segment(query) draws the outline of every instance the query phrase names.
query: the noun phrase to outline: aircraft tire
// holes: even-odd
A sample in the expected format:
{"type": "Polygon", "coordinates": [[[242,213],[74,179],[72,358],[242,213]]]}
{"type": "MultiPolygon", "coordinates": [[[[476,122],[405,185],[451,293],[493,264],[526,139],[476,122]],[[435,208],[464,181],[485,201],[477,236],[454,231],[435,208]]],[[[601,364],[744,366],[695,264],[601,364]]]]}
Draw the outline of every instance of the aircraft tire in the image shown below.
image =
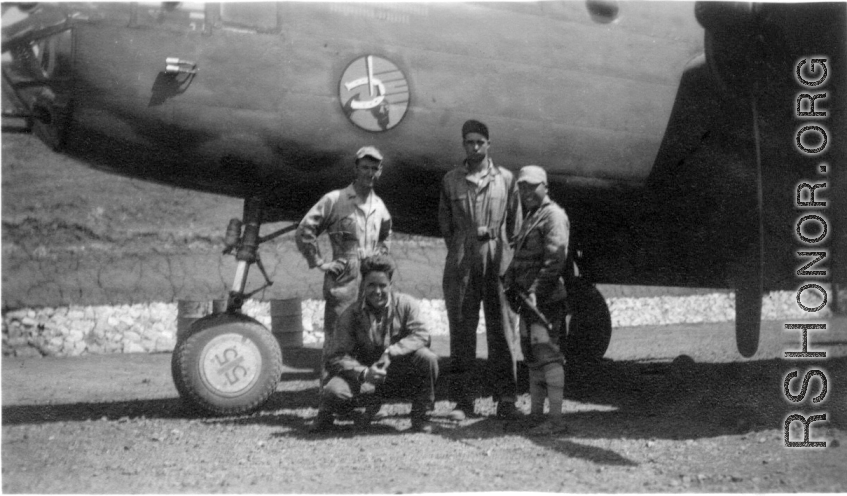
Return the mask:
{"type": "Polygon", "coordinates": [[[282,353],[277,341],[271,332],[257,321],[239,314],[214,314],[195,321],[189,329],[186,338],[178,342],[172,356],[172,374],[175,386],[181,398],[192,408],[204,413],[215,415],[238,415],[250,413],[261,407],[275,391],[282,373],[282,353]]]}
{"type": "Polygon", "coordinates": [[[567,336],[563,336],[565,355],[568,361],[600,361],[607,350],[611,339],[612,328],[611,315],[604,297],[594,285],[577,278],[568,289],[568,302],[571,313],[571,318],[567,336]]]}

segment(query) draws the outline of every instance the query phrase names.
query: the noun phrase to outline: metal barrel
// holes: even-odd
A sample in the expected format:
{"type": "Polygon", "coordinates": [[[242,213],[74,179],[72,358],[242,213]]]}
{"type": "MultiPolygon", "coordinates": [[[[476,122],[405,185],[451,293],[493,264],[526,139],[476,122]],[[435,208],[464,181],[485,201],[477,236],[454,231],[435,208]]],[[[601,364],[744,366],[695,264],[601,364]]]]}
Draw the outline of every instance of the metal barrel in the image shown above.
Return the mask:
{"type": "Polygon", "coordinates": [[[290,298],[288,299],[277,299],[271,300],[270,304],[271,322],[272,332],[278,341],[281,348],[298,348],[303,346],[303,332],[301,302],[300,298],[290,298]]]}
{"type": "Polygon", "coordinates": [[[178,300],[177,331],[177,342],[185,338],[192,323],[199,319],[212,313],[221,313],[226,311],[227,299],[217,299],[212,301],[206,300],[178,300]]]}
{"type": "Polygon", "coordinates": [[[211,312],[211,302],[207,300],[178,300],[177,331],[177,341],[182,341],[185,337],[192,323],[201,318],[207,315],[211,312]]]}
{"type": "Polygon", "coordinates": [[[226,299],[216,299],[212,301],[212,308],[211,312],[214,314],[221,313],[225,313],[226,311],[228,300],[226,299]]]}

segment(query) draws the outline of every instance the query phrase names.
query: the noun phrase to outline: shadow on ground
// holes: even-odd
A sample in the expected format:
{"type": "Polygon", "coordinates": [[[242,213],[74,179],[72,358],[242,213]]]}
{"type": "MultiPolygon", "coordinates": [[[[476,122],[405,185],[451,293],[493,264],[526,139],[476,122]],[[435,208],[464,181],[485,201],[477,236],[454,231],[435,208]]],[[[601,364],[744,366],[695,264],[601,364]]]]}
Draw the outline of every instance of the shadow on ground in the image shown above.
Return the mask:
{"type": "MultiPolygon", "coordinates": [[[[787,362],[777,359],[731,363],[697,363],[679,360],[672,363],[613,361],[568,366],[565,418],[571,428],[568,434],[544,438],[531,438],[533,442],[564,454],[603,464],[629,466],[635,463],[612,450],[580,443],[600,439],[693,440],[768,430],[780,429],[787,415],[798,412],[806,414],[829,412],[828,420],[832,427],[844,428],[845,406],[827,398],[810,408],[807,400],[802,407],[788,401],[783,392],[783,381],[788,372],[797,370],[800,376],[791,383],[792,393],[798,394],[806,370],[821,369],[830,378],[847,376],[847,357],[838,357],[823,362],[805,361],[787,362]]],[[[3,406],[3,426],[28,424],[106,420],[119,421],[138,418],[157,419],[198,419],[205,423],[225,423],[235,425],[266,424],[281,427],[278,436],[316,438],[307,431],[317,405],[318,374],[307,369],[285,374],[277,391],[259,412],[241,417],[205,417],[187,407],[178,397],[110,402],[91,402],[3,406]]],[[[435,416],[436,434],[460,442],[469,443],[498,436],[521,435],[522,431],[488,416],[457,423],[435,416]]],[[[390,400],[387,409],[389,417],[363,431],[344,425],[322,437],[346,437],[401,434],[408,424],[408,403],[390,400]]],[[[447,386],[452,377],[447,359],[442,359],[443,371],[437,393],[437,412],[443,413],[450,408],[447,398],[447,386]]],[[[492,415],[494,404],[481,387],[477,393],[477,412],[492,415]]],[[[821,382],[813,378],[806,393],[810,398],[821,393],[821,382]]],[[[478,360],[478,379],[485,374],[485,360],[478,360]]],[[[521,371],[520,392],[526,392],[526,373],[521,371]]],[[[826,427],[827,422],[817,422],[814,427],[826,427]]],[[[519,401],[526,407],[526,396],[519,401]]]]}

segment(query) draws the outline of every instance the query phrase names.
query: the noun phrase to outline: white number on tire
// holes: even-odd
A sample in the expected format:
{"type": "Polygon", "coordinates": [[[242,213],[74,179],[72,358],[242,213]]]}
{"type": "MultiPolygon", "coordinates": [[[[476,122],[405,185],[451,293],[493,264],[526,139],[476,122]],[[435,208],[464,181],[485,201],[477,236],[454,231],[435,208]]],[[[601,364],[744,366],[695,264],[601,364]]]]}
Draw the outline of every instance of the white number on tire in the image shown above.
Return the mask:
{"type": "Polygon", "coordinates": [[[227,333],[214,338],[204,347],[201,353],[202,357],[200,371],[203,382],[209,389],[223,396],[237,396],[250,389],[257,382],[262,366],[262,357],[259,348],[253,341],[235,333],[227,333]]]}

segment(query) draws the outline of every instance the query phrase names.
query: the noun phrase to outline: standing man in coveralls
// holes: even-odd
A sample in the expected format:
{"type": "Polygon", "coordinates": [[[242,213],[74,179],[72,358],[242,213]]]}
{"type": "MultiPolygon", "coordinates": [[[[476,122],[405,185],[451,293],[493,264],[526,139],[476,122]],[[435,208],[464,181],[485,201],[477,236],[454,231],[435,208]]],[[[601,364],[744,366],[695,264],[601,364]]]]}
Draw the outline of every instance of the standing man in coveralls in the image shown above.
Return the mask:
{"type": "Polygon", "coordinates": [[[492,384],[497,405],[497,418],[511,419],[518,415],[516,408],[516,378],[514,317],[503,295],[500,277],[510,264],[512,253],[510,243],[520,228],[521,210],[517,186],[511,172],[494,164],[489,155],[489,132],[486,124],[470,119],[461,127],[466,159],[463,164],[447,173],[442,182],[439,209],[439,225],[448,249],[443,278],[443,288],[450,329],[450,353],[454,377],[451,381],[450,396],[457,404],[450,417],[455,420],[461,420],[474,413],[473,390],[469,377],[476,359],[476,335],[481,302],[485,313],[489,371],[488,377],[492,384]]]}
{"type": "Polygon", "coordinates": [[[355,175],[353,183],[345,188],[329,192],[314,205],[301,221],[296,232],[295,238],[298,249],[306,259],[310,268],[317,268],[325,273],[323,291],[325,301],[324,326],[324,355],[329,348],[337,319],[348,306],[357,300],[361,280],[360,260],[376,254],[388,253],[388,241],[391,231],[391,217],[383,202],[373,191],[374,185],[381,173],[383,156],[378,149],[372,146],[365,146],[358,150],[355,156],[355,175]],[[319,250],[317,239],[322,232],[327,232],[332,248],[332,259],[325,260],[319,250]]]}

